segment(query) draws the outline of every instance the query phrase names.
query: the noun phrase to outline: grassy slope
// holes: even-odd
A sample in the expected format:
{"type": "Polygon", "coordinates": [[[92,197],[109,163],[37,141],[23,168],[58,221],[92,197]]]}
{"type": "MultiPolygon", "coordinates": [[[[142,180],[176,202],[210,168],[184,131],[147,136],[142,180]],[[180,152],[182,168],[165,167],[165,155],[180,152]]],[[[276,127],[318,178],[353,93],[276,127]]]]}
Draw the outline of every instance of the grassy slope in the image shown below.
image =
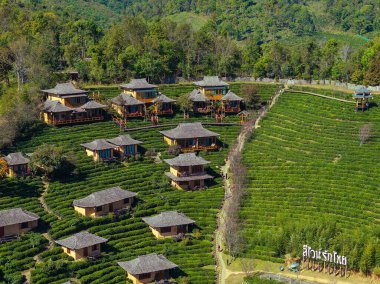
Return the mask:
{"type": "MultiPolygon", "coordinates": [[[[59,128],[46,128],[31,140],[19,144],[17,148],[26,151],[31,151],[43,142],[52,143],[63,146],[66,150],[75,152],[78,160],[78,168],[80,172],[77,176],[68,177],[65,181],[52,183],[47,200],[50,207],[64,217],[61,221],[52,222],[52,233],[54,238],[60,238],[85,229],[110,239],[106,253],[99,261],[78,264],[70,263],[65,271],[57,276],[49,275],[41,268],[33,273],[34,283],[43,283],[63,279],[73,273],[84,283],[124,283],[124,272],[117,266],[116,261],[131,259],[141,254],[156,252],[166,254],[169,258],[180,266],[184,273],[195,283],[213,283],[215,275],[213,270],[203,269],[201,267],[213,264],[211,236],[215,228],[215,217],[224,193],[220,178],[216,178],[216,183],[207,190],[195,192],[181,192],[168,186],[163,174],[167,169],[167,165],[163,163],[157,164],[151,162],[147,159],[141,162],[132,162],[125,165],[112,165],[96,164],[86,155],[79,144],[96,138],[118,136],[118,128],[110,122],[87,125],[59,128]],[[103,218],[95,220],[76,217],[71,206],[72,200],[83,197],[92,192],[110,187],[119,185],[128,190],[139,192],[139,202],[132,217],[115,220],[111,218],[103,218]],[[188,245],[173,242],[172,240],[156,241],[146,225],[142,222],[140,217],[148,216],[165,210],[179,210],[196,220],[203,233],[203,238],[199,240],[194,240],[188,245]]],[[[133,133],[133,137],[144,141],[146,149],[154,149],[163,153],[164,157],[169,157],[165,151],[167,147],[163,142],[158,130],[153,130],[133,133]]],[[[222,138],[229,144],[235,138],[239,127],[219,128],[209,128],[222,134],[222,138]]],[[[207,155],[207,159],[212,161],[211,169],[218,173],[218,166],[222,165],[227,149],[222,154],[218,152],[207,155]]],[[[52,256],[57,259],[62,259],[62,253],[57,250],[52,256]]]]}
{"type": "MultiPolygon", "coordinates": [[[[92,159],[86,156],[83,149],[79,144],[98,138],[116,137],[119,133],[118,127],[110,121],[97,123],[63,127],[52,127],[44,126],[27,139],[18,141],[9,151],[19,150],[28,153],[32,152],[43,143],[49,143],[61,146],[67,151],[73,152],[77,159],[77,173],[59,181],[52,182],[46,199],[49,206],[64,219],[59,221],[44,212],[37,199],[42,191],[42,184],[38,179],[4,180],[0,181],[0,209],[21,206],[39,214],[45,222],[50,223],[52,236],[57,239],[85,229],[110,239],[103,257],[96,262],[69,262],[59,248],[44,252],[40,255],[42,262],[32,274],[33,283],[61,283],[71,276],[76,276],[83,283],[125,283],[124,272],[117,266],[116,261],[131,259],[141,254],[153,252],[163,253],[180,266],[183,271],[183,275],[187,275],[193,283],[213,283],[215,276],[213,268],[214,261],[212,255],[212,235],[215,228],[215,217],[224,194],[218,168],[226,157],[227,149],[207,155],[206,159],[212,161],[211,168],[217,177],[214,184],[207,190],[196,192],[181,192],[170,187],[163,174],[168,168],[165,163],[156,164],[147,159],[140,162],[131,162],[125,165],[113,165],[95,164],[92,159]],[[94,220],[76,216],[71,206],[73,199],[84,197],[92,192],[110,187],[118,184],[128,190],[138,191],[140,201],[133,211],[133,217],[128,216],[115,220],[107,217],[94,220]],[[197,222],[204,236],[199,240],[192,240],[190,244],[175,243],[171,240],[156,241],[140,218],[170,209],[183,211],[197,222]]],[[[20,271],[36,265],[33,256],[43,251],[44,243],[33,249],[27,235],[23,240],[0,245],[0,268],[7,270],[7,274],[20,271]]],[[[157,129],[130,132],[132,136],[144,142],[144,148],[162,153],[163,157],[170,157],[166,152],[167,147],[157,129]]],[[[239,126],[232,127],[207,127],[221,134],[221,140],[229,146],[238,134],[239,126]]],[[[192,90],[193,86],[163,86],[162,91],[172,97],[192,90]]],[[[260,84],[259,92],[266,101],[277,86],[260,84]]],[[[116,88],[100,89],[108,97],[112,97],[120,91],[116,88]]],[[[177,123],[183,119],[180,114],[173,118],[162,118],[160,122],[177,123]]],[[[130,120],[129,127],[144,126],[150,124],[141,120],[130,120]]],[[[215,121],[208,117],[198,117],[190,120],[215,121]]],[[[233,84],[232,89],[238,93],[240,86],[233,84]]],[[[235,115],[226,120],[233,121],[239,120],[235,115]]]]}
{"type": "Polygon", "coordinates": [[[378,223],[380,213],[378,205],[379,201],[378,189],[380,185],[380,171],[378,159],[374,159],[374,154],[379,152],[380,111],[375,107],[368,112],[354,113],[353,105],[305,95],[293,94],[284,94],[268,115],[252,141],[246,146],[244,160],[249,169],[249,197],[245,199],[241,211],[241,216],[245,221],[244,234],[248,239],[249,248],[246,254],[265,259],[275,259],[270,247],[261,242],[268,234],[272,235],[280,229],[282,224],[286,222],[305,224],[317,219],[325,219],[338,222],[338,226],[349,232],[368,228],[378,223]],[[359,147],[359,128],[369,122],[373,123],[373,137],[369,143],[359,147]]]}

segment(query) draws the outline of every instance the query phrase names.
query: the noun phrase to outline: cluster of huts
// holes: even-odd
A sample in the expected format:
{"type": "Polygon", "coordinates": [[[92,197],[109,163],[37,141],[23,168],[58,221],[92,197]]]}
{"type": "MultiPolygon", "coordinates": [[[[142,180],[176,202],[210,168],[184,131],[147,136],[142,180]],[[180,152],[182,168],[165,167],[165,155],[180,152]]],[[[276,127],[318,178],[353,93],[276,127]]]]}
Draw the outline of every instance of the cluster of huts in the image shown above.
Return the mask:
{"type": "MultiPolygon", "coordinates": [[[[217,138],[219,134],[206,129],[199,123],[182,123],[172,130],[160,131],[168,145],[178,145],[182,153],[175,158],[163,160],[170,166],[170,170],[164,174],[170,178],[173,187],[186,190],[191,190],[205,187],[205,181],[214,178],[206,172],[205,167],[210,162],[195,154],[196,151],[218,149],[217,138]]],[[[95,192],[78,200],[74,200],[72,204],[76,212],[83,216],[97,218],[115,212],[120,212],[133,206],[136,199],[137,193],[125,190],[119,186],[95,192]]],[[[141,255],[132,260],[118,263],[127,273],[127,277],[135,283],[147,283],[168,278],[172,270],[179,267],[162,255],[156,254],[141,255]]],[[[87,155],[92,156],[95,161],[105,161],[116,155],[134,155],[141,151],[140,146],[143,142],[134,139],[128,135],[122,135],[115,138],[94,140],[93,142],[81,144],[86,150],[87,155]]],[[[181,234],[189,233],[196,223],[184,214],[176,211],[166,211],[153,216],[142,218],[154,236],[158,239],[177,236],[181,234]]],[[[56,244],[61,246],[64,252],[75,260],[86,258],[96,258],[101,255],[102,247],[108,240],[87,231],[83,231],[63,239],[55,240],[56,244]]],[[[36,214],[19,208],[0,211],[0,241],[15,236],[22,234],[37,227],[39,218],[36,214]]],[[[27,165],[29,161],[18,152],[5,157],[10,164],[16,164],[11,162],[16,160],[23,163],[22,169],[27,173],[28,169],[27,165]]]]}
{"type": "MultiPolygon", "coordinates": [[[[87,91],[78,89],[71,83],[62,83],[56,85],[53,89],[41,90],[45,94],[46,100],[41,114],[45,123],[55,125],[60,125],[103,120],[106,106],[90,99],[87,91]]],[[[170,115],[174,113],[173,106],[177,101],[170,98],[158,91],[158,86],[148,83],[146,79],[132,79],[129,83],[120,85],[122,93],[110,100],[111,107],[123,118],[144,117],[148,108],[152,107],[152,114],[157,115],[170,115]]],[[[229,84],[223,81],[218,76],[205,76],[203,80],[194,82],[196,88],[188,95],[193,104],[193,112],[197,114],[202,114],[211,113],[213,102],[221,102],[221,107],[223,112],[233,114],[239,113],[242,109],[242,105],[243,99],[232,92],[229,88],[229,84]]]]}
{"type": "MultiPolygon", "coordinates": [[[[133,204],[137,193],[124,190],[118,186],[112,188],[95,192],[81,199],[75,200],[73,202],[74,209],[78,214],[89,217],[100,217],[104,215],[131,207],[133,204]]],[[[127,273],[127,277],[135,283],[149,283],[156,280],[168,279],[170,270],[177,268],[178,266],[167,259],[163,255],[151,254],[140,256],[130,261],[122,262],[117,262],[127,273]]],[[[100,257],[103,244],[107,243],[107,239],[96,235],[86,231],[82,231],[66,238],[54,241],[56,244],[61,246],[64,252],[75,260],[87,258],[92,259],[100,257]]],[[[157,239],[176,236],[180,234],[188,233],[196,222],[182,213],[175,211],[167,211],[153,216],[142,218],[157,239]]],[[[0,211],[0,242],[4,240],[8,240],[38,227],[39,216],[31,212],[18,208],[0,211]]]]}
{"type": "MultiPolygon", "coordinates": [[[[164,174],[171,180],[172,186],[180,189],[189,190],[203,188],[206,180],[214,178],[205,171],[205,166],[210,163],[193,152],[204,150],[214,150],[219,149],[218,138],[219,134],[204,128],[200,122],[195,123],[180,123],[176,128],[165,131],[160,131],[166,143],[171,146],[176,145],[182,153],[178,156],[172,159],[167,159],[163,160],[170,166],[170,171],[164,174]]],[[[93,157],[94,161],[109,161],[118,157],[133,156],[142,152],[141,147],[142,141],[136,140],[129,135],[122,135],[112,139],[97,139],[91,142],[81,144],[85,149],[87,155],[93,157]]]]}

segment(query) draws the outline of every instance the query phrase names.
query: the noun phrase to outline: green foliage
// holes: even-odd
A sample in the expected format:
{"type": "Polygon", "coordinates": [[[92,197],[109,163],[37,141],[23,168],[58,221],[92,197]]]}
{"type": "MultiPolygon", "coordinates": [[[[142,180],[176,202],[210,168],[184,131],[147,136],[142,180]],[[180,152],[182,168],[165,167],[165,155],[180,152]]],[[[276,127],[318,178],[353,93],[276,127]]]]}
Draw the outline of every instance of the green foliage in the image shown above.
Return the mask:
{"type": "MultiPolygon", "coordinates": [[[[153,163],[145,156],[139,161],[130,161],[126,164],[110,164],[94,163],[91,157],[87,157],[83,148],[79,144],[98,138],[111,138],[120,134],[119,128],[111,121],[64,127],[43,127],[30,138],[18,141],[10,151],[34,152],[43,144],[54,145],[62,150],[63,154],[73,153],[77,158],[76,165],[78,172],[68,175],[63,179],[55,179],[50,181],[48,194],[44,198],[51,209],[62,217],[61,221],[45,213],[37,200],[42,190],[42,182],[36,179],[20,180],[5,180],[0,182],[0,209],[20,206],[38,214],[51,226],[50,232],[55,240],[85,229],[109,239],[99,260],[74,262],[58,247],[45,251],[46,242],[33,248],[29,237],[22,242],[11,242],[0,245],[0,268],[8,275],[24,270],[26,265],[35,268],[32,272],[32,281],[37,284],[48,283],[60,283],[71,277],[78,278],[81,283],[106,283],[117,284],[125,283],[125,272],[117,265],[117,261],[129,260],[145,253],[163,253],[171,260],[180,266],[186,275],[187,281],[194,283],[214,283],[215,271],[202,268],[214,264],[212,238],[215,228],[215,217],[224,194],[222,180],[217,174],[228,151],[228,148],[207,155],[207,160],[211,161],[210,170],[215,172],[216,179],[206,190],[191,192],[180,191],[172,188],[164,177],[168,167],[166,163],[153,163]],[[81,217],[75,213],[71,205],[73,200],[81,198],[93,192],[117,185],[138,193],[138,201],[128,214],[118,217],[112,215],[94,219],[81,217]],[[170,240],[156,240],[146,224],[140,218],[168,210],[179,210],[197,221],[202,236],[183,243],[170,240]],[[32,258],[38,253],[40,262],[36,264],[32,258]],[[12,264],[4,270],[3,259],[12,264]],[[27,181],[30,187],[24,186],[27,181]],[[20,249],[22,254],[15,253],[20,249]]],[[[172,127],[162,127],[158,129],[130,132],[133,137],[144,142],[143,148],[161,154],[161,159],[171,158],[167,147],[158,131],[172,127]]],[[[211,130],[219,133],[226,144],[231,145],[239,131],[239,126],[224,127],[214,126],[205,126],[211,130]]],[[[187,91],[177,86],[175,88],[167,87],[172,98],[187,91]]],[[[165,123],[176,123],[184,120],[181,115],[164,119],[165,123]]],[[[130,120],[131,127],[145,126],[149,123],[141,120],[130,120]]],[[[206,122],[211,119],[207,116],[190,119],[206,122]]],[[[263,93],[270,92],[272,85],[259,88],[263,93]]],[[[237,121],[234,115],[230,121],[237,121]]],[[[118,93],[117,88],[111,91],[118,93]]]]}
{"type": "MultiPolygon", "coordinates": [[[[243,199],[240,217],[245,225],[241,233],[247,238],[244,255],[262,259],[283,262],[286,253],[299,257],[302,252],[302,245],[306,243],[312,246],[338,252],[348,257],[349,268],[369,274],[379,264],[377,256],[379,238],[377,216],[378,188],[380,181],[377,177],[379,170],[372,154],[379,150],[378,138],[373,139],[359,149],[358,138],[359,128],[373,122],[373,134],[377,135],[380,129],[377,125],[380,120],[379,111],[375,108],[368,112],[358,114],[354,112],[354,105],[326,99],[294,93],[284,93],[262,122],[253,139],[248,143],[244,153],[244,162],[248,169],[248,178],[250,182],[247,189],[247,197],[243,199]]],[[[334,96],[343,97],[347,94],[336,92],[334,96]]],[[[320,91],[328,95],[335,91],[320,91]]]]}
{"type": "Polygon", "coordinates": [[[30,168],[32,172],[36,173],[40,171],[46,176],[50,176],[55,173],[59,172],[67,174],[67,170],[70,158],[64,153],[63,148],[52,145],[47,144],[43,144],[39,147],[38,147],[32,155],[30,161],[30,168]]]}
{"type": "Polygon", "coordinates": [[[257,277],[259,276],[249,276],[244,279],[244,282],[248,284],[276,284],[283,283],[275,280],[273,280],[268,279],[257,277]]]}

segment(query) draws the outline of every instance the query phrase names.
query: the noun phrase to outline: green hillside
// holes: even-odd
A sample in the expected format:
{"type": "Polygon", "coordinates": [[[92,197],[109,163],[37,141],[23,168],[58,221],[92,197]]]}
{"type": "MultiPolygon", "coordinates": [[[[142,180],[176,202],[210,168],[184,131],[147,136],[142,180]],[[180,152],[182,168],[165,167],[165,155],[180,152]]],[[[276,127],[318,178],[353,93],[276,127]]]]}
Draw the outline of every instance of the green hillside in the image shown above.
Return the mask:
{"type": "Polygon", "coordinates": [[[240,213],[244,226],[242,234],[247,238],[245,254],[251,257],[272,260],[282,260],[285,254],[299,255],[304,243],[315,247],[338,251],[348,256],[350,269],[362,269],[363,260],[371,249],[379,253],[378,241],[380,211],[379,210],[379,162],[375,157],[379,150],[379,129],[380,112],[376,107],[366,112],[354,113],[354,105],[311,96],[293,93],[284,93],[269,113],[244,151],[244,162],[249,170],[249,180],[247,196],[244,200],[240,213]],[[360,146],[359,129],[366,124],[372,124],[372,135],[369,142],[360,146]]]}

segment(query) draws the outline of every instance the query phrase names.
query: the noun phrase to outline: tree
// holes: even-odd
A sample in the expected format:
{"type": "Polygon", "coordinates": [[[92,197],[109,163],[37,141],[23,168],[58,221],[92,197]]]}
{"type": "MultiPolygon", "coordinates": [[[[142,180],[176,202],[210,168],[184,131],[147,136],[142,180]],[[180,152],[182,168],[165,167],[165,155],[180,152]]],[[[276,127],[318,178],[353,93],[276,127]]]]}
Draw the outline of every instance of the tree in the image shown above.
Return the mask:
{"type": "Polygon", "coordinates": [[[64,168],[69,162],[69,158],[65,155],[62,147],[57,147],[53,145],[47,144],[42,144],[32,155],[30,161],[30,166],[32,173],[36,173],[40,170],[46,177],[50,176],[57,171],[64,168]]]}
{"type": "Polygon", "coordinates": [[[5,159],[1,157],[0,158],[0,178],[1,178],[5,177],[8,169],[7,167],[7,163],[5,159]]]}
{"type": "Polygon", "coordinates": [[[182,94],[178,99],[178,101],[177,101],[180,107],[180,108],[184,115],[184,118],[186,118],[186,115],[191,111],[193,106],[193,102],[190,99],[189,94],[182,94]]]}
{"type": "Polygon", "coordinates": [[[257,87],[251,84],[242,84],[240,90],[241,93],[244,99],[244,102],[247,108],[250,109],[258,109],[261,103],[261,98],[258,94],[257,96],[257,87]]]}
{"type": "Polygon", "coordinates": [[[360,146],[368,142],[371,137],[372,133],[371,134],[372,129],[372,125],[371,124],[367,124],[363,126],[362,126],[359,131],[360,146]]]}
{"type": "Polygon", "coordinates": [[[370,274],[372,269],[374,268],[376,262],[375,255],[375,248],[373,242],[373,240],[372,240],[368,242],[364,248],[362,258],[361,256],[360,265],[360,269],[366,276],[370,274]]]}
{"type": "Polygon", "coordinates": [[[33,248],[40,245],[44,239],[41,234],[39,234],[34,232],[30,232],[28,235],[29,240],[33,248]]]}

